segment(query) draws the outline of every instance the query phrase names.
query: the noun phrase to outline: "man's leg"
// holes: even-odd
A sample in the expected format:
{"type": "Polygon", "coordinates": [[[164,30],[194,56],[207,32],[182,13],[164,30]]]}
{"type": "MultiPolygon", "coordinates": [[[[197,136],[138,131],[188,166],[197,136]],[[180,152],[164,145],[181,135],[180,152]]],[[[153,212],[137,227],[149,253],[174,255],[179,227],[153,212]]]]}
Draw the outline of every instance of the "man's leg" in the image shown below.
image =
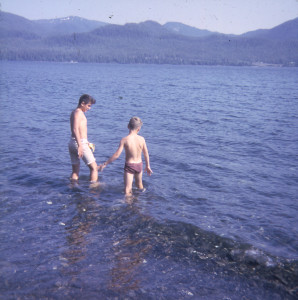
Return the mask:
{"type": "Polygon", "coordinates": [[[72,164],[72,171],[71,178],[69,179],[74,180],[78,180],[79,178],[79,176],[80,164],[72,164]]]}
{"type": "Polygon", "coordinates": [[[90,170],[90,181],[93,182],[97,182],[98,178],[98,170],[96,162],[94,162],[88,165],[88,166],[90,170]]]}
{"type": "Polygon", "coordinates": [[[125,194],[127,195],[131,195],[132,193],[132,186],[134,175],[130,173],[126,172],[124,172],[124,178],[125,190],[125,194]]]}
{"type": "Polygon", "coordinates": [[[142,176],[143,172],[139,172],[141,173],[136,173],[135,176],[135,183],[138,189],[143,189],[142,176]]]}

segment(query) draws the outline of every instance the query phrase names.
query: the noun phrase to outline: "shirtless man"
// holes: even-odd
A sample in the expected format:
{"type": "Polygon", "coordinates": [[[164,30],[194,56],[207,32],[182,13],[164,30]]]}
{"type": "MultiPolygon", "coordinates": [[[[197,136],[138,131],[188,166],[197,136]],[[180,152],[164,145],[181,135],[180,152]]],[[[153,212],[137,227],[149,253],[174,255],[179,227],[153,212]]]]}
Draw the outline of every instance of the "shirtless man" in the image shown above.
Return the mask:
{"type": "Polygon", "coordinates": [[[106,162],[99,166],[99,171],[103,171],[103,170],[107,165],[115,160],[119,157],[123,150],[124,147],[125,151],[125,160],[124,173],[125,195],[132,195],[132,187],[133,179],[135,179],[135,183],[138,189],[143,189],[142,176],[143,172],[142,153],[143,153],[146,165],[146,171],[149,176],[153,173],[150,167],[148,150],[147,149],[146,143],[144,138],[138,135],[142,125],[141,119],[137,117],[132,117],[128,123],[129,135],[121,139],[119,146],[117,150],[106,162]]]}
{"type": "Polygon", "coordinates": [[[87,119],[85,113],[90,109],[92,104],[95,104],[96,100],[89,95],[85,94],[80,97],[78,105],[76,109],[71,113],[70,120],[71,134],[71,138],[68,145],[72,165],[72,169],[71,180],[78,180],[79,176],[80,164],[80,159],[81,157],[90,170],[90,182],[97,182],[98,178],[98,168],[93,154],[89,146],[87,135],[87,119]]]}

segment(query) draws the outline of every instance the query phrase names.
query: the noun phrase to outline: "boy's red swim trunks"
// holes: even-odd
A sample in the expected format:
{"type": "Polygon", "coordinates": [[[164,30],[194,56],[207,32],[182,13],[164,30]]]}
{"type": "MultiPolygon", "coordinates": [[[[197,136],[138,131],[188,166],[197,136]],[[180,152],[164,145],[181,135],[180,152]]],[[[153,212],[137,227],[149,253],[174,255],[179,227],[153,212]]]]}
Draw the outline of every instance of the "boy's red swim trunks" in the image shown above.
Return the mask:
{"type": "Polygon", "coordinates": [[[131,174],[137,174],[142,172],[143,168],[143,164],[142,162],[138,163],[130,163],[126,162],[124,168],[125,171],[131,174]]]}

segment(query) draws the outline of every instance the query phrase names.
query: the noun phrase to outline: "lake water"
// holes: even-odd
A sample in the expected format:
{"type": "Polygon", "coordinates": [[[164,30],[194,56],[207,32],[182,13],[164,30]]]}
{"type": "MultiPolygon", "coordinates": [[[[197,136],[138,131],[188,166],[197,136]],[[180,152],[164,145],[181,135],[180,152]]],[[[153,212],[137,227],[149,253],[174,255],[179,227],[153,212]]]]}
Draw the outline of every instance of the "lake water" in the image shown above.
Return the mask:
{"type": "Polygon", "coordinates": [[[269,68],[202,66],[90,64],[32,62],[1,62],[0,92],[1,99],[0,122],[1,127],[0,212],[0,299],[295,299],[297,295],[298,270],[297,213],[298,178],[298,68],[269,68]],[[98,163],[105,161],[117,149],[120,139],[128,133],[127,124],[131,116],[139,116],[144,124],[140,134],[145,137],[154,174],[150,177],[144,175],[145,192],[134,191],[133,203],[126,203],[123,191],[123,176],[124,154],[100,174],[101,187],[91,187],[88,182],[89,170],[82,162],[79,184],[73,186],[69,181],[71,166],[67,146],[70,134],[69,116],[83,93],[89,93],[98,101],[86,115],[88,119],[88,139],[96,145],[95,156],[98,163]]]}

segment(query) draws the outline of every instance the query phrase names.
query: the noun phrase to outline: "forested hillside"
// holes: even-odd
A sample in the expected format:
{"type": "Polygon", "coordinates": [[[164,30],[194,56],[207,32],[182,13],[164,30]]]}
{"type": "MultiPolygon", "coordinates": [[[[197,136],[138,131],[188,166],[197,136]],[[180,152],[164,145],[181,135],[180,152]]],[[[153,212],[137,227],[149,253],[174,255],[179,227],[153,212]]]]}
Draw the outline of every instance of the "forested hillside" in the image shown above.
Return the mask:
{"type": "Polygon", "coordinates": [[[1,12],[0,17],[0,60],[36,60],[59,61],[96,62],[143,63],[194,64],[249,65],[261,63],[288,66],[298,66],[298,18],[280,25],[270,30],[259,30],[238,36],[234,35],[227,35],[200,30],[183,24],[175,23],[168,23],[163,26],[155,22],[149,21],[137,24],[113,25],[94,21],[90,21],[75,17],[56,20],[31,21],[21,17],[1,12]]]}

